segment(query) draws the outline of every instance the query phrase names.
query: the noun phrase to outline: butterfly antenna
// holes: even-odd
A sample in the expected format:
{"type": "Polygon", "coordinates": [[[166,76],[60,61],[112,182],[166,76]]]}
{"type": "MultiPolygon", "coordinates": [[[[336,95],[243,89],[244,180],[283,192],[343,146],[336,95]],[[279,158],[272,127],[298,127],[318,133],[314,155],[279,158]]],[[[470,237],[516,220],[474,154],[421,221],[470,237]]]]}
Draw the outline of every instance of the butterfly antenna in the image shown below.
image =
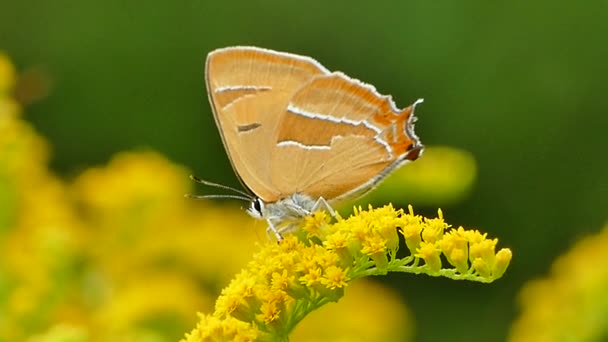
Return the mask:
{"type": "Polygon", "coordinates": [[[243,191],[224,185],[216,183],[201,179],[193,175],[190,175],[190,179],[200,184],[202,184],[208,186],[222,189],[234,192],[248,198],[248,200],[252,200],[253,199],[251,195],[243,191]]]}
{"type": "Polygon", "coordinates": [[[226,194],[206,195],[198,195],[186,194],[183,196],[187,198],[198,199],[207,199],[220,198],[224,198],[235,199],[244,201],[249,202],[251,201],[251,198],[235,195],[226,194]]]}

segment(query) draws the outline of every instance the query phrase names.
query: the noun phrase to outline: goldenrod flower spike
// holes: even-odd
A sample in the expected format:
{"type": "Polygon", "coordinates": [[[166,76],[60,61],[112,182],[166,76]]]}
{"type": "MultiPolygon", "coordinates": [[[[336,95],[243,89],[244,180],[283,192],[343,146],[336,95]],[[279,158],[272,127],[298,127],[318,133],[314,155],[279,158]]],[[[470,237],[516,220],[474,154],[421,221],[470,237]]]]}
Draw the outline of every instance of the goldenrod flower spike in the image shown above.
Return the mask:
{"type": "Polygon", "coordinates": [[[422,273],[430,275],[484,282],[490,282],[502,277],[511,259],[511,250],[503,249],[495,254],[496,239],[490,240],[477,231],[466,230],[462,227],[453,230],[443,219],[443,213],[439,210],[437,218],[426,218],[415,215],[411,206],[407,213],[388,205],[381,208],[364,210],[355,207],[354,215],[346,219],[338,218],[334,224],[324,212],[318,212],[306,219],[301,229],[279,243],[268,243],[263,245],[244,270],[223,291],[216,303],[215,311],[212,315],[202,316],[199,325],[183,340],[188,342],[237,340],[246,341],[287,341],[289,333],[307,314],[326,303],[339,300],[344,295],[344,290],[353,279],[392,272],[422,273]],[[399,244],[399,232],[404,238],[409,251],[403,256],[398,255],[399,244]]]}

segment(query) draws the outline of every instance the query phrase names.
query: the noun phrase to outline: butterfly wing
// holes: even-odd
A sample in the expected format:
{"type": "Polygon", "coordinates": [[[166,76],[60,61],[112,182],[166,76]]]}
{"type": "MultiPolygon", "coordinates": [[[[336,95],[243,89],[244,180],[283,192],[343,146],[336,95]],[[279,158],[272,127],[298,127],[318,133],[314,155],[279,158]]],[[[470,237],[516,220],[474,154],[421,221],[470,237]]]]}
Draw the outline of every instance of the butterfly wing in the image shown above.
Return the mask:
{"type": "Polygon", "coordinates": [[[416,159],[423,148],[413,131],[415,104],[403,110],[397,109],[389,97],[378,94],[374,88],[340,73],[331,73],[312,58],[251,47],[233,47],[217,50],[209,54],[206,65],[206,81],[215,119],[233,167],[246,187],[266,202],[273,202],[296,192],[332,200],[356,196],[370,189],[392,171],[407,161],[416,159]]]}
{"type": "Polygon", "coordinates": [[[246,187],[263,200],[267,202],[273,202],[285,196],[274,184],[271,178],[272,163],[271,156],[276,144],[276,134],[279,123],[291,98],[297,90],[317,75],[329,74],[329,71],[311,58],[252,47],[231,47],[213,51],[208,55],[206,63],[206,84],[215,120],[234,170],[246,187]]]}
{"type": "Polygon", "coordinates": [[[331,201],[358,196],[371,189],[388,174],[407,161],[414,160],[421,154],[422,146],[413,129],[415,104],[403,110],[398,110],[390,97],[380,95],[375,88],[340,73],[314,76],[289,99],[277,128],[276,143],[272,157],[272,182],[277,189],[287,193],[302,192],[314,198],[323,197],[331,201]]]}

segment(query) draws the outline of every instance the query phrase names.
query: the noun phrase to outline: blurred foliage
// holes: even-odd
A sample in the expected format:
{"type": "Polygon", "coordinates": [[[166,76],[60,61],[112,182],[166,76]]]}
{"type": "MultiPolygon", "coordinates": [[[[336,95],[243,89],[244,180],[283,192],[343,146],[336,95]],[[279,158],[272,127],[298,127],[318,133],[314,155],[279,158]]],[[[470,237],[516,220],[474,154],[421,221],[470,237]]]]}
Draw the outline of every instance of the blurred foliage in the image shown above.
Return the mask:
{"type": "MultiPolygon", "coordinates": [[[[236,44],[250,44],[314,56],[331,70],[339,70],[374,85],[383,93],[390,93],[402,108],[419,97],[426,100],[417,110],[417,132],[426,146],[445,145],[474,155],[478,178],[466,196],[446,207],[439,203],[428,203],[430,209],[440,205],[454,222],[487,227],[516,253],[508,276],[488,288],[433,279],[396,277],[390,284],[399,288],[416,317],[417,341],[484,341],[505,338],[516,315],[515,295],[526,280],[548,270],[553,259],[580,237],[597,231],[605,222],[608,193],[608,160],[605,156],[608,122],[604,75],[608,74],[607,2],[599,0],[580,2],[533,1],[488,2],[480,1],[405,1],[383,0],[371,2],[322,1],[288,2],[275,0],[224,2],[199,0],[136,2],[110,0],[102,2],[48,1],[0,1],[0,47],[11,55],[21,71],[34,70],[33,77],[18,77],[14,85],[16,98],[27,105],[28,121],[50,141],[54,151],[50,168],[63,176],[74,177],[92,165],[105,163],[119,151],[147,146],[190,168],[204,178],[237,186],[212,119],[202,80],[203,58],[211,49],[236,44]],[[471,329],[471,317],[475,318],[475,329],[471,329]]],[[[15,221],[21,200],[59,207],[53,216],[69,215],[59,213],[64,190],[41,179],[57,179],[43,174],[29,175],[26,167],[15,180],[0,175],[0,235],[9,229],[5,223],[15,221]],[[18,202],[12,198],[18,183],[28,190],[18,202]]],[[[42,145],[30,151],[44,151],[46,144],[25,134],[20,144],[12,144],[11,151],[25,148],[27,144],[42,145]]],[[[14,111],[15,101],[0,103],[0,112],[14,111]]],[[[32,152],[31,159],[41,158],[45,166],[48,152],[32,152]]],[[[32,220],[39,220],[50,213],[32,212],[32,220]]],[[[32,128],[20,120],[24,133],[32,128]]],[[[19,158],[9,167],[19,170],[19,158]]]]}

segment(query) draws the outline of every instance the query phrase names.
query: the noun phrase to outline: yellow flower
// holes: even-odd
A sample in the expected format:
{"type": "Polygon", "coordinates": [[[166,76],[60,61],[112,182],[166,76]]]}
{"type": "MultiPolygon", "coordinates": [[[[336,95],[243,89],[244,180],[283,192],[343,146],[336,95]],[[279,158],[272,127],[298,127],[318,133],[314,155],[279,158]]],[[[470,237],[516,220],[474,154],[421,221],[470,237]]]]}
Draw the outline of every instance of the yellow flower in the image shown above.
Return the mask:
{"type": "Polygon", "coordinates": [[[438,210],[438,217],[431,219],[425,218],[424,223],[422,227],[422,239],[427,242],[433,243],[442,239],[445,230],[450,227],[443,219],[443,214],[441,210],[438,210]]]}
{"type": "Polygon", "coordinates": [[[16,77],[16,72],[13,65],[10,60],[5,54],[0,51],[0,98],[12,88],[14,84],[16,77]]]}
{"type": "Polygon", "coordinates": [[[121,215],[129,214],[132,218],[141,217],[148,217],[149,213],[162,213],[171,212],[177,207],[182,207],[184,202],[183,195],[190,190],[189,173],[186,169],[170,163],[160,154],[151,151],[119,153],[113,158],[108,166],[88,169],[75,180],[73,187],[76,196],[80,199],[90,215],[123,219],[121,215]]]}
{"type": "Polygon", "coordinates": [[[333,251],[337,254],[344,264],[348,264],[352,257],[348,249],[349,239],[349,234],[345,231],[339,231],[326,237],[328,238],[323,242],[323,246],[329,250],[333,251]]]}
{"type": "Polygon", "coordinates": [[[422,242],[417,250],[417,254],[415,256],[423,259],[428,266],[431,273],[439,272],[441,268],[441,261],[440,257],[441,253],[441,249],[434,243],[422,242]]]}
{"type": "Polygon", "coordinates": [[[414,321],[411,314],[402,303],[401,297],[394,290],[371,279],[360,279],[349,284],[344,297],[337,303],[332,303],[323,306],[309,314],[294,330],[290,337],[290,341],[297,342],[314,342],[321,341],[328,342],[351,341],[365,342],[388,341],[399,341],[404,342],[413,341],[414,329],[413,325],[414,321]]]}
{"type": "Polygon", "coordinates": [[[321,283],[331,290],[336,290],[334,289],[345,287],[350,279],[348,280],[347,271],[339,267],[333,265],[326,268],[321,283]]]}
{"type": "Polygon", "coordinates": [[[64,341],[79,342],[83,342],[91,340],[85,329],[76,326],[65,324],[59,324],[52,327],[45,332],[31,337],[27,342],[59,342],[64,341]]]}
{"type": "Polygon", "coordinates": [[[214,341],[222,342],[226,341],[245,342],[257,341],[260,332],[252,325],[230,317],[223,319],[212,316],[199,315],[200,320],[196,328],[182,340],[186,342],[209,341],[209,342],[214,341]]]}
{"type": "Polygon", "coordinates": [[[312,214],[310,219],[306,221],[302,228],[302,231],[307,233],[310,236],[316,236],[320,237],[324,234],[324,230],[330,222],[330,216],[324,211],[318,211],[312,214]]]}
{"type": "Polygon", "coordinates": [[[362,243],[363,247],[361,251],[364,254],[371,256],[378,254],[382,254],[386,252],[386,240],[378,235],[373,236],[366,236],[362,243]]]}
{"type": "Polygon", "coordinates": [[[388,263],[388,259],[386,254],[387,248],[387,241],[379,235],[367,235],[362,242],[362,246],[361,253],[365,254],[373,259],[379,269],[386,269],[388,263]]]}
{"type": "MultiPolygon", "coordinates": [[[[485,282],[490,282],[500,277],[510,258],[510,253],[506,249],[501,252],[501,264],[495,268],[500,274],[493,273],[491,268],[497,258],[493,253],[497,240],[479,239],[478,234],[469,234],[462,228],[443,233],[449,226],[444,220],[440,209],[438,217],[418,219],[413,214],[412,208],[408,214],[389,206],[365,211],[355,207],[355,214],[346,219],[338,218],[336,223],[331,224],[321,215],[310,215],[303,224],[305,230],[286,236],[280,243],[270,242],[263,245],[243,271],[238,274],[218,299],[213,316],[222,319],[236,318],[257,328],[260,334],[260,340],[285,340],[298,323],[311,312],[326,303],[339,300],[353,279],[392,272],[424,273],[429,275],[485,282]],[[409,238],[420,241],[416,254],[401,258],[396,257],[398,245],[388,243],[404,223],[420,226],[415,229],[408,227],[408,231],[419,231],[418,237],[409,234],[409,238]],[[244,282],[257,289],[247,301],[257,305],[245,305],[242,294],[233,292],[234,288],[241,289],[244,282]],[[443,250],[449,251],[456,268],[442,268],[441,255],[443,250]],[[475,245],[478,254],[469,266],[465,247],[468,243],[475,245]],[[476,268],[478,260],[484,261],[489,269],[476,268]],[[346,246],[350,246],[348,253],[344,253],[346,246]],[[352,246],[360,246],[358,251],[352,246]],[[424,265],[419,265],[419,261],[424,261],[424,265]]],[[[188,337],[199,336],[199,341],[205,341],[208,336],[204,325],[200,324],[188,337]]]]}
{"type": "Polygon", "coordinates": [[[64,184],[47,169],[48,147],[45,141],[37,135],[34,129],[20,117],[20,108],[14,100],[8,97],[13,83],[15,71],[5,55],[0,53],[0,279],[0,289],[3,299],[0,303],[0,340],[24,340],[26,336],[47,330],[58,322],[47,324],[47,316],[64,317],[77,317],[81,310],[70,308],[68,302],[72,301],[71,292],[58,285],[68,283],[74,279],[87,235],[71,204],[64,184]],[[41,322],[27,325],[23,322],[41,322]]]}
{"type": "Polygon", "coordinates": [[[503,275],[507,268],[512,258],[512,254],[511,250],[507,249],[502,249],[496,253],[495,262],[492,268],[492,273],[495,277],[499,277],[503,275]]]}
{"type": "MultiPolygon", "coordinates": [[[[608,248],[608,223],[599,233],[586,237],[574,245],[571,250],[561,256],[553,263],[550,274],[544,278],[533,280],[524,285],[519,294],[519,302],[521,309],[521,313],[512,326],[510,332],[509,341],[605,341],[608,334],[608,326],[605,321],[608,316],[608,248]]],[[[499,252],[496,257],[498,263],[502,257],[499,252]]]]}
{"type": "Polygon", "coordinates": [[[413,208],[410,204],[407,209],[409,210],[408,215],[401,215],[401,222],[397,224],[401,227],[400,232],[404,237],[408,248],[411,254],[415,254],[422,240],[421,233],[423,229],[422,223],[422,216],[414,215],[413,208]]]}
{"type": "Polygon", "coordinates": [[[446,257],[449,263],[456,267],[460,273],[466,273],[468,268],[469,241],[468,241],[466,232],[463,227],[459,227],[457,230],[453,230],[445,234],[440,244],[442,252],[446,257]]]}

